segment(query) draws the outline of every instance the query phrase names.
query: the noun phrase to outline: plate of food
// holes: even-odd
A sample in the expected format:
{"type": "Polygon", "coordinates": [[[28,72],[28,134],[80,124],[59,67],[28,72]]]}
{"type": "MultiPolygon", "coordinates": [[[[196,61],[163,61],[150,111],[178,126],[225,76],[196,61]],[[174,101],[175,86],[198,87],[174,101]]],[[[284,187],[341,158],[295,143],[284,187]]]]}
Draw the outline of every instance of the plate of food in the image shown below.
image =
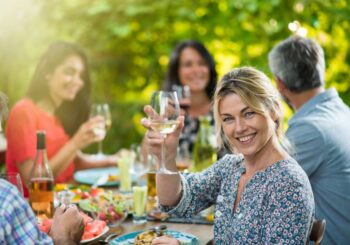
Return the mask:
{"type": "Polygon", "coordinates": [[[105,221],[109,227],[114,227],[120,225],[124,221],[128,215],[129,205],[128,201],[124,199],[121,195],[112,192],[112,191],[108,191],[103,193],[97,197],[90,198],[79,201],[79,208],[86,212],[90,214],[93,218],[105,221]]]}
{"type": "Polygon", "coordinates": [[[104,189],[102,188],[91,188],[91,186],[85,185],[75,185],[59,183],[55,185],[55,189],[57,200],[60,203],[68,204],[73,203],[77,203],[82,200],[98,196],[104,193],[104,189]]]}
{"type": "MultiPolygon", "coordinates": [[[[123,235],[120,236],[112,240],[111,240],[109,244],[114,245],[129,245],[133,244],[137,245],[141,244],[146,245],[151,245],[153,240],[157,237],[157,233],[155,230],[152,229],[148,230],[137,231],[123,235]]],[[[172,230],[166,230],[165,232],[164,230],[164,235],[170,236],[175,238],[179,240],[181,244],[182,245],[198,245],[200,240],[196,237],[190,234],[172,230]]]]}
{"type": "MultiPolygon", "coordinates": [[[[84,230],[83,238],[80,242],[80,244],[88,243],[95,240],[99,238],[108,232],[109,228],[108,226],[105,226],[103,230],[99,233],[95,235],[91,235],[93,236],[90,238],[86,238],[86,236],[84,240],[85,231],[84,230]]],[[[94,229],[94,227],[91,228],[94,229]]]]}
{"type": "MultiPolygon", "coordinates": [[[[82,244],[90,242],[104,235],[109,229],[105,221],[99,220],[94,220],[83,212],[80,212],[84,219],[84,231],[82,236],[82,240],[79,242],[82,244]]],[[[38,223],[39,229],[43,232],[47,233],[50,231],[52,223],[52,219],[45,219],[38,223]]]]}
{"type": "Polygon", "coordinates": [[[101,184],[100,186],[104,186],[108,187],[113,186],[118,186],[119,184],[119,169],[115,167],[109,167],[107,168],[97,168],[81,170],[74,173],[74,180],[80,183],[84,184],[93,185],[101,176],[108,175],[108,179],[106,183],[101,184]]]}

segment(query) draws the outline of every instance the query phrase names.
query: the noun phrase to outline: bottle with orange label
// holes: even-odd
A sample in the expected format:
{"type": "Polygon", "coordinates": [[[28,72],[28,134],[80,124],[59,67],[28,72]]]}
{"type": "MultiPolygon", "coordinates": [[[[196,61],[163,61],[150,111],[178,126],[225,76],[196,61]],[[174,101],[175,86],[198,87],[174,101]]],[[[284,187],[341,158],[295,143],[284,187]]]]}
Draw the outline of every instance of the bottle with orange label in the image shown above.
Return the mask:
{"type": "Polygon", "coordinates": [[[31,171],[30,175],[29,192],[29,202],[36,216],[39,221],[48,218],[52,218],[54,210],[54,180],[52,172],[48,162],[46,151],[46,135],[44,131],[37,131],[37,151],[36,155],[31,171]]]}

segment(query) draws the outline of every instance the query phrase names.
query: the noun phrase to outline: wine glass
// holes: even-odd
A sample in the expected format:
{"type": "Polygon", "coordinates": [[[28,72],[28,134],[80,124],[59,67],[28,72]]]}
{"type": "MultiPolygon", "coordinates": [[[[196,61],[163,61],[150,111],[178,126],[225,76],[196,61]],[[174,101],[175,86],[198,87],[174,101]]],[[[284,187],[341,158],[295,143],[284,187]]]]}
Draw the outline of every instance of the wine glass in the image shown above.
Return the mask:
{"type": "Polygon", "coordinates": [[[9,182],[15,186],[16,186],[18,190],[22,197],[23,197],[23,188],[21,178],[19,173],[0,173],[0,179],[3,179],[9,182]]]}
{"type": "Polygon", "coordinates": [[[106,131],[109,131],[112,125],[112,118],[110,109],[109,105],[105,103],[105,104],[102,105],[104,114],[106,129],[106,131]]]}
{"type": "Polygon", "coordinates": [[[106,133],[106,132],[111,126],[111,116],[108,104],[93,104],[91,110],[90,114],[90,118],[92,118],[98,116],[103,117],[104,121],[103,123],[96,123],[93,128],[93,133],[101,139],[98,142],[98,152],[96,156],[98,158],[103,158],[104,156],[102,148],[102,142],[105,137],[106,133]]]}
{"type": "Polygon", "coordinates": [[[192,163],[192,160],[191,155],[188,148],[188,144],[189,143],[185,142],[181,144],[180,144],[177,149],[176,165],[179,172],[182,172],[187,173],[192,163]]]}
{"type": "Polygon", "coordinates": [[[187,113],[189,106],[190,108],[191,102],[191,98],[190,100],[191,95],[190,88],[188,85],[180,86],[182,85],[172,85],[172,90],[176,92],[177,94],[180,105],[180,108],[184,110],[187,113]]]}
{"type": "Polygon", "coordinates": [[[177,127],[178,123],[177,119],[180,113],[179,103],[176,92],[157,91],[152,94],[151,105],[153,109],[153,113],[149,117],[151,122],[150,126],[153,130],[164,134],[163,141],[161,148],[160,165],[157,173],[168,174],[176,174],[178,173],[166,168],[164,160],[165,160],[165,141],[166,135],[174,132],[177,127]]]}
{"type": "Polygon", "coordinates": [[[141,149],[140,145],[136,144],[132,144],[131,146],[132,158],[133,158],[132,165],[130,170],[132,174],[136,176],[138,178],[147,173],[148,171],[148,164],[147,159],[145,159],[141,151],[141,149]]]}

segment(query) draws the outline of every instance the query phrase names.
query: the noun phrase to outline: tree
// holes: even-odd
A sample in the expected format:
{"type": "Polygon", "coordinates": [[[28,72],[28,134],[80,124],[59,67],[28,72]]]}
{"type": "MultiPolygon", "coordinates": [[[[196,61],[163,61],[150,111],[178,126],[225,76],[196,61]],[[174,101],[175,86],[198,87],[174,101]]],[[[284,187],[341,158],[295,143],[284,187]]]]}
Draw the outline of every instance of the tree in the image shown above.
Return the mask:
{"type": "Polygon", "coordinates": [[[0,38],[0,89],[9,95],[11,104],[23,96],[39,56],[52,41],[63,39],[79,43],[87,50],[91,61],[94,92],[93,96],[95,101],[111,103],[113,109],[114,127],[108,134],[106,148],[108,152],[113,152],[121,147],[129,147],[131,143],[140,141],[144,132],[139,122],[143,116],[142,106],[148,102],[151,92],[159,88],[163,80],[171,50],[177,42],[183,39],[196,39],[202,41],[214,55],[220,75],[237,66],[251,65],[271,75],[267,65],[267,53],[276,43],[292,34],[288,28],[288,24],[296,20],[308,31],[308,36],[314,38],[326,49],[327,71],[326,77],[327,85],[336,87],[344,101],[350,105],[350,91],[348,78],[350,74],[349,29],[350,9],[346,0],[294,0],[290,1],[274,0],[269,1],[247,0],[233,1],[215,0],[183,1],[165,0],[161,1],[143,0],[102,0],[96,1],[74,0],[50,1],[26,0],[8,1],[2,5],[0,21],[2,32],[0,38]]]}

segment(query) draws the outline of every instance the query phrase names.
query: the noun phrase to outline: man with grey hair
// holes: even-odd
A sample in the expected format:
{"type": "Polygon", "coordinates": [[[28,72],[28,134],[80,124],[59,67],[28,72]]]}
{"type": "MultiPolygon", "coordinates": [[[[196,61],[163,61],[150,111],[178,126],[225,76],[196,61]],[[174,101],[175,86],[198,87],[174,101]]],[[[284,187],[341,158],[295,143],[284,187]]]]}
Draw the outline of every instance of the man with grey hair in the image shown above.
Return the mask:
{"type": "Polygon", "coordinates": [[[308,174],[314,193],[316,208],[316,217],[326,219],[327,224],[323,244],[347,244],[350,240],[350,134],[350,111],[348,106],[343,103],[335,89],[325,90],[324,85],[325,62],[323,50],[319,44],[311,39],[297,36],[293,36],[281,42],[271,50],[268,57],[270,68],[275,78],[279,92],[286,101],[296,112],[289,121],[289,125],[286,135],[294,147],[294,157],[308,174]]]}
{"type": "MultiPolygon", "coordinates": [[[[34,214],[29,205],[20,195],[16,187],[3,179],[0,179],[0,244],[45,244],[68,245],[79,244],[84,229],[83,218],[79,213],[77,207],[73,206],[65,207],[67,206],[62,205],[56,209],[49,235],[40,231],[34,214]]],[[[7,112],[7,98],[0,90],[0,126],[2,117],[7,112]]]]}

